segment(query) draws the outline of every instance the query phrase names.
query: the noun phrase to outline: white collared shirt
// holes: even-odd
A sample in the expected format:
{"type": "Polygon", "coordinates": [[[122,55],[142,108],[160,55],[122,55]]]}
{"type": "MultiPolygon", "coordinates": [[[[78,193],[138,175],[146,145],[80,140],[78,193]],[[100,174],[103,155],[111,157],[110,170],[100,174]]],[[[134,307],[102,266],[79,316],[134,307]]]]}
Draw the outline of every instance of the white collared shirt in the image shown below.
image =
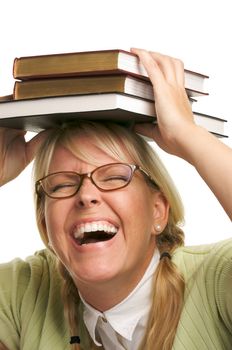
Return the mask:
{"type": "Polygon", "coordinates": [[[153,256],[149,265],[143,277],[133,291],[121,302],[112,308],[102,313],[95,309],[84,301],[83,297],[79,295],[84,305],[84,315],[83,313],[84,322],[94,342],[97,346],[103,345],[105,350],[137,350],[139,347],[145,335],[147,323],[152,301],[152,288],[153,276],[159,261],[159,253],[157,250],[153,256]]]}

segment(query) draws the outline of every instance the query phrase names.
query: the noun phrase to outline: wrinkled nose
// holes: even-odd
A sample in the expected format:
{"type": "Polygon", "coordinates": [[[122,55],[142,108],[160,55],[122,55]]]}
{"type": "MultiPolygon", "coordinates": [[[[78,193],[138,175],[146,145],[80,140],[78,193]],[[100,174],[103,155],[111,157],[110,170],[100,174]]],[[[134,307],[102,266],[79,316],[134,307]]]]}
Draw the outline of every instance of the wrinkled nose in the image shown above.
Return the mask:
{"type": "Polygon", "coordinates": [[[89,178],[85,178],[82,183],[76,195],[76,205],[80,208],[86,208],[98,205],[101,201],[101,193],[89,178]]]}

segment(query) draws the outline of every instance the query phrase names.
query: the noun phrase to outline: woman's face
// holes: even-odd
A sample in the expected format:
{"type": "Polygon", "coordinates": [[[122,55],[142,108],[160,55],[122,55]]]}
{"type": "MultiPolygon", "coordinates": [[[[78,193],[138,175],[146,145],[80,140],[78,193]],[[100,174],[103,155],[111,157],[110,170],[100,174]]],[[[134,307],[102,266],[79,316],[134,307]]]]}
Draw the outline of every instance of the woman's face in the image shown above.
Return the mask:
{"type": "MultiPolygon", "coordinates": [[[[98,190],[90,180],[85,178],[83,183],[77,194],[71,198],[61,199],[53,199],[46,196],[45,207],[45,220],[48,236],[54,251],[69,271],[78,287],[99,283],[105,283],[113,282],[135,285],[144,273],[154,252],[155,242],[154,237],[155,233],[154,226],[155,221],[164,227],[167,214],[167,205],[161,194],[151,189],[140,172],[136,171],[130,184],[126,187],[115,191],[105,192],[98,190]],[[98,240],[81,245],[74,237],[80,230],[97,229],[111,231],[112,238],[104,241],[98,240]]],[[[88,173],[97,167],[80,160],[64,147],[57,146],[50,166],[49,173],[60,171],[74,171],[80,173],[88,173]]],[[[100,165],[117,162],[118,160],[110,157],[83,138],[76,143],[81,145],[85,145],[100,165]]]]}

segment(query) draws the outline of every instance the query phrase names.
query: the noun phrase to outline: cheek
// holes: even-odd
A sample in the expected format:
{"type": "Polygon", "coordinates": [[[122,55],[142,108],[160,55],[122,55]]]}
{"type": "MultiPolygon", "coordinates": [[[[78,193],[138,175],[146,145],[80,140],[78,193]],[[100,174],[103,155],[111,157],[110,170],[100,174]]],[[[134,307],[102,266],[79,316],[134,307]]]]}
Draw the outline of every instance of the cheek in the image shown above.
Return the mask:
{"type": "Polygon", "coordinates": [[[64,228],[65,218],[66,217],[65,206],[63,206],[61,202],[52,202],[48,200],[45,205],[45,222],[49,239],[52,241],[56,240],[60,235],[64,228]]]}
{"type": "Polygon", "coordinates": [[[65,205],[63,206],[61,202],[54,203],[48,202],[45,208],[45,222],[47,230],[48,239],[52,246],[52,248],[56,256],[65,264],[69,259],[68,243],[67,236],[65,233],[65,219],[67,216],[65,205]]]}
{"type": "Polygon", "coordinates": [[[153,217],[153,201],[151,193],[145,186],[141,188],[137,187],[128,193],[128,192],[119,198],[115,198],[114,205],[124,224],[126,229],[134,230],[142,232],[147,231],[150,233],[152,229],[154,220],[153,217]]]}

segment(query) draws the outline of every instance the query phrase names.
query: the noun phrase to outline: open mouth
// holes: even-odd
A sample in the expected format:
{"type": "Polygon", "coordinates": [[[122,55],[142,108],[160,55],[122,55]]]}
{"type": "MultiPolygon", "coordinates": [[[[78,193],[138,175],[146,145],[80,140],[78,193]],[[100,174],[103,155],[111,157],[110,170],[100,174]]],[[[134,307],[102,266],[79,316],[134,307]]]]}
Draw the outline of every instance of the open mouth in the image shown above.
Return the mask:
{"type": "Polygon", "coordinates": [[[79,245],[90,244],[106,241],[107,241],[113,238],[116,234],[118,230],[115,226],[106,222],[93,222],[89,223],[83,224],[75,228],[74,233],[74,237],[76,241],[79,245]]]}
{"type": "Polygon", "coordinates": [[[81,238],[76,239],[79,245],[87,244],[91,243],[95,243],[103,241],[105,241],[109,240],[114,237],[115,234],[110,234],[103,231],[96,231],[98,232],[93,232],[89,233],[89,232],[84,233],[83,237],[81,238]]]}

